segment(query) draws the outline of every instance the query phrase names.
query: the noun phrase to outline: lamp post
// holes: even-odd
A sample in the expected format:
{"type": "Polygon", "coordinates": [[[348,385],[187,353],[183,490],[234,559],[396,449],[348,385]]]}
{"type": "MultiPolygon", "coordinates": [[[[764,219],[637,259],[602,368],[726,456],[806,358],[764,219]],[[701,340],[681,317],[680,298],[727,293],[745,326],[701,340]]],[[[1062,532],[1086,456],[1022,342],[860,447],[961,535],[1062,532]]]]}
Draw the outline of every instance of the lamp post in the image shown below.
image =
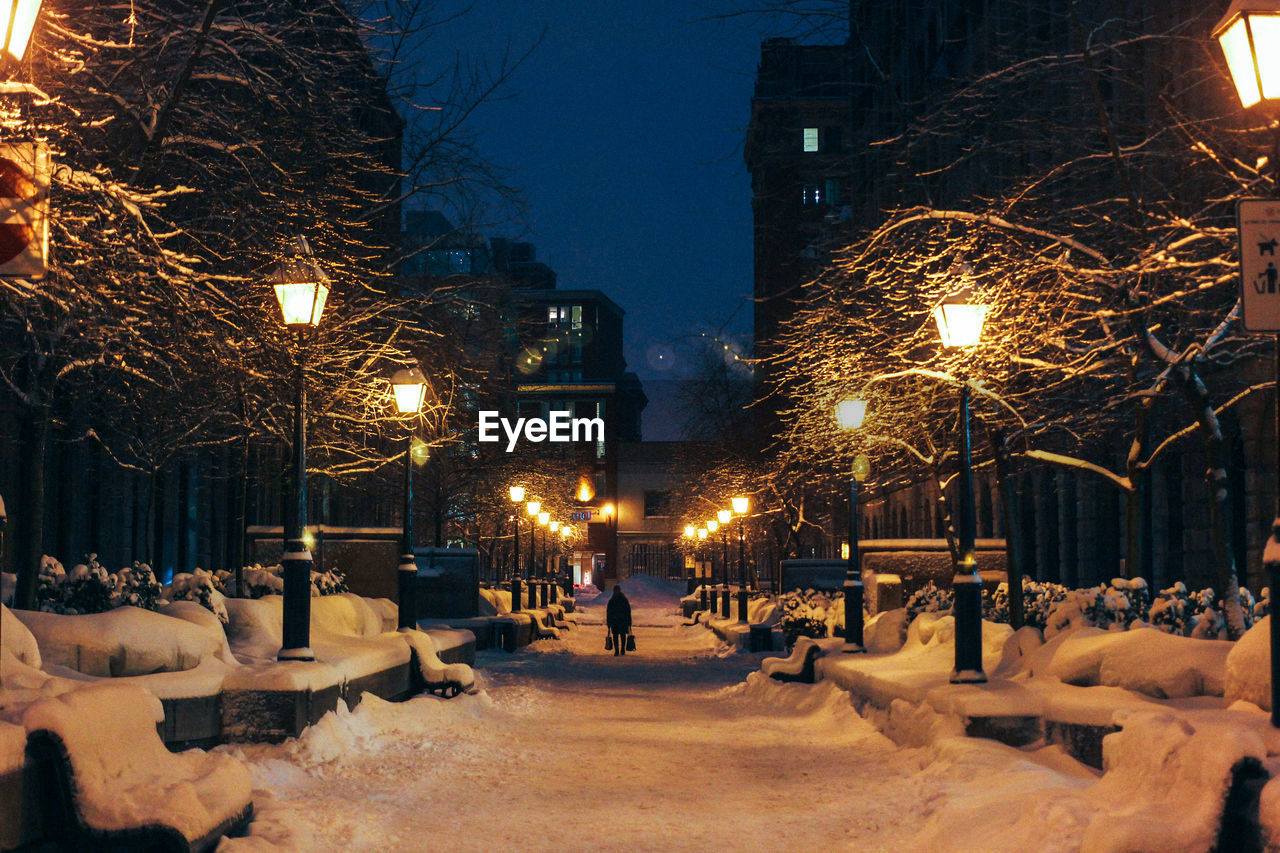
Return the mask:
{"type": "Polygon", "coordinates": [[[530,519],[530,534],[529,557],[525,575],[527,580],[532,580],[534,574],[536,562],[536,521],[541,508],[541,502],[531,500],[526,502],[526,511],[530,519]]]}
{"type": "MultiPolygon", "coordinates": [[[[416,627],[417,606],[416,599],[416,589],[417,567],[414,553],[413,530],[413,431],[409,430],[405,446],[402,538],[401,547],[402,552],[397,574],[398,608],[398,628],[403,631],[416,627]]],[[[397,411],[403,415],[419,415],[425,397],[426,381],[418,367],[396,371],[391,380],[397,411]]]]}
{"type": "MultiPolygon", "coordinates": [[[[703,544],[707,540],[709,533],[705,526],[696,529],[695,562],[700,564],[703,553],[703,544]]],[[[710,593],[710,613],[714,615],[718,613],[718,592],[713,583],[710,593]]],[[[708,582],[714,582],[714,563],[712,563],[708,570],[708,582]]]]}
{"type": "MultiPolygon", "coordinates": [[[[569,550],[569,556],[566,562],[565,572],[562,578],[562,591],[565,597],[571,597],[573,593],[573,575],[571,561],[573,555],[573,551],[569,550]]],[[[563,543],[566,549],[569,549],[570,542],[568,541],[574,536],[574,528],[569,525],[562,525],[560,532],[563,543]]]]}
{"type": "MultiPolygon", "coordinates": [[[[1232,80],[1243,107],[1248,108],[1261,104],[1272,110],[1280,99],[1280,65],[1276,62],[1280,53],[1280,2],[1273,0],[1233,0],[1226,12],[1213,29],[1212,35],[1219,43],[1224,54],[1232,80]]],[[[1277,502],[1271,537],[1264,551],[1264,566],[1273,595],[1280,587],[1280,518],[1280,334],[1277,334],[1275,348],[1275,376],[1277,472],[1276,476],[1277,502]]],[[[1280,614],[1273,614],[1270,623],[1271,724],[1280,728],[1280,614]]],[[[1273,135],[1269,163],[1274,175],[1273,193],[1280,193],[1280,125],[1270,119],[1273,135]]]]}
{"type": "MultiPolygon", "coordinates": [[[[953,582],[955,629],[955,665],[950,677],[951,683],[985,683],[987,679],[982,666],[982,625],[981,580],[977,570],[975,547],[976,529],[971,458],[970,421],[970,395],[967,376],[960,374],[959,451],[961,467],[957,506],[960,561],[953,582]]],[[[974,302],[970,293],[962,292],[946,298],[933,312],[944,348],[969,348],[978,344],[989,305],[974,302]]]]}
{"type": "MultiPolygon", "coordinates": [[[[866,651],[863,641],[863,614],[864,588],[861,576],[858,525],[858,485],[865,471],[860,475],[860,463],[865,463],[865,457],[859,454],[855,460],[850,481],[850,495],[848,541],[849,553],[846,568],[846,577],[843,585],[845,616],[845,642],[842,651],[846,653],[861,653],[866,651]]],[[[855,399],[845,399],[837,404],[835,413],[837,422],[841,429],[852,432],[862,427],[868,404],[867,400],[855,399]]]]}
{"type": "Polygon", "coordinates": [[[512,503],[516,505],[513,515],[513,562],[510,580],[510,587],[512,599],[511,612],[517,612],[521,611],[521,584],[519,567],[520,557],[519,530],[520,521],[519,506],[525,499],[525,488],[521,486],[511,486],[509,492],[509,496],[512,503]]]}
{"type": "MultiPolygon", "coordinates": [[[[714,535],[719,528],[719,523],[717,519],[711,519],[703,523],[708,532],[708,538],[710,545],[710,554],[711,572],[714,576],[715,562],[714,535]]],[[[727,563],[722,561],[722,573],[727,573],[727,563]]]]}
{"type": "Polygon", "coordinates": [[[607,533],[605,571],[604,577],[614,577],[615,583],[620,580],[617,563],[617,510],[614,504],[610,502],[604,504],[601,511],[605,519],[607,533]]]}
{"type": "Polygon", "coordinates": [[[546,607],[548,593],[546,580],[547,576],[547,561],[548,553],[547,530],[550,523],[550,514],[546,512],[538,512],[538,523],[542,530],[542,558],[541,563],[537,570],[539,580],[536,587],[539,600],[539,606],[546,607]]]}
{"type": "MultiPolygon", "coordinates": [[[[306,527],[306,425],[305,361],[300,346],[295,368],[295,408],[292,506],[285,519],[284,546],[281,562],[283,573],[283,614],[282,647],[278,654],[278,660],[312,661],[315,657],[309,646],[309,632],[312,556],[304,538],[306,527]]],[[[299,237],[295,242],[293,256],[280,262],[269,277],[282,313],[283,322],[301,338],[307,329],[319,326],[329,291],[329,278],[317,263],[305,238],[299,237]]]]}
{"type": "Polygon", "coordinates": [[[548,580],[548,592],[549,602],[554,603],[557,598],[558,582],[560,571],[560,538],[561,522],[557,521],[551,521],[548,527],[553,548],[551,564],[548,580]]]}
{"type": "Polygon", "coordinates": [[[739,582],[740,586],[738,594],[738,622],[748,622],[747,611],[748,597],[746,586],[745,539],[744,517],[749,509],[749,498],[745,496],[735,496],[731,501],[733,512],[739,517],[739,582]]]}

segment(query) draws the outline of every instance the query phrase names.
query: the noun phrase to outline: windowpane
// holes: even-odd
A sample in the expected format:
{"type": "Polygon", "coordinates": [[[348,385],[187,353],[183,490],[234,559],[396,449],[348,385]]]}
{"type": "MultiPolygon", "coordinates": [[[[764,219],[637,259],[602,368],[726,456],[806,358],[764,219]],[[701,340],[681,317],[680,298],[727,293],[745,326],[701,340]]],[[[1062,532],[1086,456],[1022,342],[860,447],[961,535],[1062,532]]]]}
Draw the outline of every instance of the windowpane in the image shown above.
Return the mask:
{"type": "Polygon", "coordinates": [[[803,129],[803,151],[807,153],[819,151],[819,129],[815,127],[807,127],[803,129]]]}

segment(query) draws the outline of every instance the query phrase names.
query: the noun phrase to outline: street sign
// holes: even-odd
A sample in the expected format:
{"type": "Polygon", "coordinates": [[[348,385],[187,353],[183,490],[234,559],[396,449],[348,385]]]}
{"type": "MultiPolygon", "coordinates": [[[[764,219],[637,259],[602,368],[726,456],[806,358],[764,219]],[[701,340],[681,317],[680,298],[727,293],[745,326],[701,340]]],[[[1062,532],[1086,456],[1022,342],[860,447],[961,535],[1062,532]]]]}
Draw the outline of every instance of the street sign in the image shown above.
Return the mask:
{"type": "Polygon", "coordinates": [[[1280,199],[1242,199],[1237,204],[1237,215],[1241,280],[1241,300],[1243,308],[1243,328],[1251,332],[1280,332],[1280,221],[1280,199]]]}

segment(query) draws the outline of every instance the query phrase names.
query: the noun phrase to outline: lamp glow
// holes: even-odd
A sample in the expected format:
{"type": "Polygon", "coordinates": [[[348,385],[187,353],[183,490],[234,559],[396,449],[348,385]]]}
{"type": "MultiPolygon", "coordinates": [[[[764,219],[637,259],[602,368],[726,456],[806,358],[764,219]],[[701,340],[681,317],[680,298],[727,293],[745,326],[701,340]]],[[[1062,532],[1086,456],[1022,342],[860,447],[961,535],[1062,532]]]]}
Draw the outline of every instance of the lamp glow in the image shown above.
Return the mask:
{"type": "Polygon", "coordinates": [[[691,525],[687,525],[684,529],[684,536],[687,538],[694,538],[696,535],[696,528],[691,525]]]}
{"type": "Polygon", "coordinates": [[[300,237],[295,241],[294,256],[279,262],[267,279],[273,284],[276,297],[281,309],[284,323],[289,326],[319,326],[329,292],[329,278],[316,261],[309,245],[305,238],[300,237]]]}
{"type": "Polygon", "coordinates": [[[615,513],[615,506],[611,503],[606,503],[602,508],[602,514],[607,519],[611,519],[615,513]]]}
{"type": "Polygon", "coordinates": [[[539,512],[537,515],[538,523],[542,526],[547,526],[550,521],[550,514],[547,512],[539,512]]]}
{"type": "Polygon", "coordinates": [[[977,345],[980,341],[986,315],[991,305],[963,301],[963,297],[953,297],[950,301],[946,301],[934,309],[933,313],[944,347],[969,347],[977,345]]]}
{"type": "Polygon", "coordinates": [[[1275,4],[1256,0],[1234,0],[1213,30],[1213,37],[1218,40],[1242,106],[1249,107],[1262,101],[1280,98],[1280,57],[1275,52],[1280,49],[1280,9],[1275,4]]]}
{"type": "Polygon", "coordinates": [[[509,492],[511,501],[514,503],[519,503],[524,501],[525,495],[525,488],[522,486],[511,486],[509,492]]]}
{"type": "Polygon", "coordinates": [[[25,55],[43,0],[6,0],[0,3],[0,17],[7,25],[5,36],[4,50],[13,61],[21,61],[25,55]]]}
{"type": "Polygon", "coordinates": [[[420,412],[425,397],[426,381],[421,371],[417,367],[396,371],[391,380],[397,408],[400,414],[414,414],[420,412]]]}
{"type": "Polygon", "coordinates": [[[718,520],[712,519],[707,522],[706,525],[707,528],[710,533],[714,533],[718,530],[719,524],[718,520]]]}
{"type": "Polygon", "coordinates": [[[527,514],[531,516],[537,516],[541,509],[541,503],[538,501],[527,501],[526,506],[527,514]]]}
{"type": "Polygon", "coordinates": [[[734,513],[738,515],[745,515],[749,508],[749,497],[741,496],[731,498],[732,509],[734,513]]]}
{"type": "Polygon", "coordinates": [[[717,519],[720,524],[728,524],[731,520],[733,514],[731,510],[719,510],[717,513],[717,519]]]}
{"type": "Polygon", "coordinates": [[[703,540],[707,539],[708,535],[708,530],[705,528],[699,528],[697,531],[697,536],[699,540],[703,540]]]}
{"type": "Polygon", "coordinates": [[[845,399],[837,403],[836,410],[836,420],[842,430],[855,430],[860,428],[863,424],[869,401],[858,399],[845,399]]]}
{"type": "Polygon", "coordinates": [[[561,526],[561,522],[557,521],[550,521],[549,528],[552,533],[558,532],[561,526]]]}

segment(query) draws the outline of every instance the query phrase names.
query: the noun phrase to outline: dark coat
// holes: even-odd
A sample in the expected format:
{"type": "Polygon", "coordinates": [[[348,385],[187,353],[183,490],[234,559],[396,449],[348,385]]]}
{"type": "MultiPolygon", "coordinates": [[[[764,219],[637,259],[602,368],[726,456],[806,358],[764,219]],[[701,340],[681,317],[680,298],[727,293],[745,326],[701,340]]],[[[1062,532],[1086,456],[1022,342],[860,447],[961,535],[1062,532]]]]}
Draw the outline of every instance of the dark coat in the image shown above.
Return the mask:
{"type": "Polygon", "coordinates": [[[630,603],[621,590],[613,593],[607,604],[606,623],[611,633],[622,634],[630,633],[632,620],[630,603]]]}

